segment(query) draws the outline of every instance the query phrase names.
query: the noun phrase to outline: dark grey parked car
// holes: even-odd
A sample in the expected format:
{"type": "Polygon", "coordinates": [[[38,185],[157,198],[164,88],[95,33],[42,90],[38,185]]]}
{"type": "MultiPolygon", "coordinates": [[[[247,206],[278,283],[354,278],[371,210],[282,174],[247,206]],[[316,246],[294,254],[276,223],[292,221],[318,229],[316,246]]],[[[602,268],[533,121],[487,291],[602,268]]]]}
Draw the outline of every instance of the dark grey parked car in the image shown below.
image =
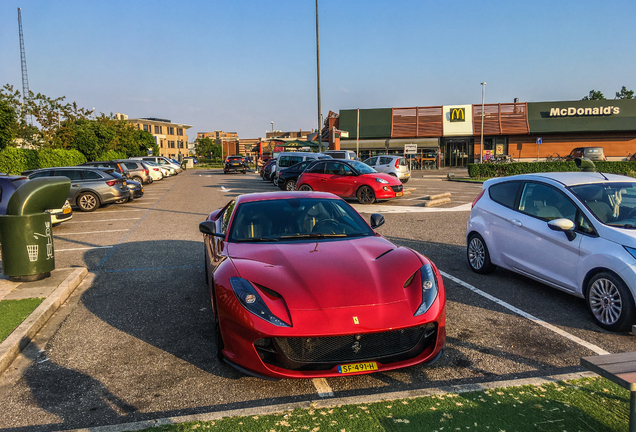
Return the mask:
{"type": "Polygon", "coordinates": [[[144,161],[138,160],[124,159],[119,160],[115,160],[113,161],[124,165],[128,170],[130,174],[131,179],[142,184],[148,184],[153,182],[153,178],[151,176],[149,172],[150,168],[144,161]]]}
{"type": "Polygon", "coordinates": [[[26,175],[30,179],[49,176],[61,176],[68,177],[71,181],[71,185],[68,197],[69,202],[73,205],[79,207],[80,211],[90,212],[95,210],[101,205],[114,203],[117,201],[130,198],[131,194],[126,182],[126,179],[112,168],[97,168],[86,166],[77,166],[73,167],[55,167],[23,172],[22,175],[26,175]]]}

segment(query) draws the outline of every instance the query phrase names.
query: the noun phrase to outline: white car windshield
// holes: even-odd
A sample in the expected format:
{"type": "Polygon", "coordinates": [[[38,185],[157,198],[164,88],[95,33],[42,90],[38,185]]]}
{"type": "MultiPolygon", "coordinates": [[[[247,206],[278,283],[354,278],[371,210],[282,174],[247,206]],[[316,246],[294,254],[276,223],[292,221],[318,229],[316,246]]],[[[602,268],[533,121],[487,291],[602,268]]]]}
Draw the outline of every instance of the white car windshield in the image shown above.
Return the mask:
{"type": "Polygon", "coordinates": [[[599,221],[607,225],[612,226],[626,228],[636,228],[636,182],[618,182],[616,183],[602,183],[573,186],[569,188],[587,207],[599,221]]]}

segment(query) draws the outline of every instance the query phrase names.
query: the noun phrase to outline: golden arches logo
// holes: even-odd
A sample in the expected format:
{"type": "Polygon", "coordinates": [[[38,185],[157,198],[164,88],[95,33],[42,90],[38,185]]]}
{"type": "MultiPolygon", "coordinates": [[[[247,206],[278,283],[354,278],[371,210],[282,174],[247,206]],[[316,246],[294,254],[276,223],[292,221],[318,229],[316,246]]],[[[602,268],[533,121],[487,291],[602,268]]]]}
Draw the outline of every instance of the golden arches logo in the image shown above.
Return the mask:
{"type": "Polygon", "coordinates": [[[464,122],[465,120],[465,108],[452,108],[450,112],[450,122],[464,122]]]}

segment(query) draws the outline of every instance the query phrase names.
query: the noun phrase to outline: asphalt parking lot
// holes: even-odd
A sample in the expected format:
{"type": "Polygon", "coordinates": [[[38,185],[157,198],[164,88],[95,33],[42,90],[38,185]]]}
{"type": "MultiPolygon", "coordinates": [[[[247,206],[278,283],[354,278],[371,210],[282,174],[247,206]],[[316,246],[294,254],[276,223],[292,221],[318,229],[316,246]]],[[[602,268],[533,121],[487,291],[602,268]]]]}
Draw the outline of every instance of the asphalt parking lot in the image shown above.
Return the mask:
{"type": "Polygon", "coordinates": [[[266,381],[244,375],[216,360],[203,266],[203,244],[197,225],[212,211],[241,193],[278,190],[254,173],[223,175],[220,170],[191,170],[145,187],[145,197],[124,205],[114,205],[89,213],[75,212],[72,220],[53,228],[57,267],[88,266],[90,275],[25,352],[0,379],[0,429],[27,431],[61,430],[239,408],[327,398],[362,395],[549,375],[578,371],[581,356],[636,350],[636,338],[627,334],[610,334],[594,325],[583,301],[501,269],[485,277],[471,272],[466,262],[464,233],[471,203],[482,188],[479,184],[447,182],[442,174],[414,178],[406,186],[410,193],[397,200],[366,206],[351,203],[367,219],[373,211],[384,214],[387,222],[376,231],[398,244],[412,248],[430,257],[442,271],[447,292],[447,348],[438,363],[383,373],[316,380],[266,381]],[[451,203],[431,208],[423,207],[424,196],[450,191],[451,203]]]}

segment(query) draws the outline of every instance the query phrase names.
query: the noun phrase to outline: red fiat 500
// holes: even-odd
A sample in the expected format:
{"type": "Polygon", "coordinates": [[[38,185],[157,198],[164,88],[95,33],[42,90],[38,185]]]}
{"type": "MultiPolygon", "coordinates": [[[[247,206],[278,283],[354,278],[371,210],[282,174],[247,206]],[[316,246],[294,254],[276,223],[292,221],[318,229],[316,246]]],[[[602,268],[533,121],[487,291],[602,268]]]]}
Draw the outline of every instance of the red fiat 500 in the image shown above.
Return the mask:
{"type": "Polygon", "coordinates": [[[372,214],[369,225],[347,202],[331,194],[314,192],[283,192],[242,195],[221,209],[215,211],[198,227],[204,235],[206,275],[212,306],[217,356],[246,373],[267,378],[303,378],[338,376],[383,371],[436,361],[440,356],[445,344],[446,296],[441,276],[435,265],[424,256],[406,247],[399,247],[373,231],[385,222],[380,214],[372,214]]]}
{"type": "Polygon", "coordinates": [[[360,161],[348,160],[328,160],[324,161],[318,161],[308,167],[299,178],[297,182],[297,191],[320,191],[332,193],[343,198],[356,198],[361,204],[370,204],[378,200],[385,200],[398,197],[403,195],[403,185],[397,178],[388,174],[379,173],[374,169],[360,161]]]}

